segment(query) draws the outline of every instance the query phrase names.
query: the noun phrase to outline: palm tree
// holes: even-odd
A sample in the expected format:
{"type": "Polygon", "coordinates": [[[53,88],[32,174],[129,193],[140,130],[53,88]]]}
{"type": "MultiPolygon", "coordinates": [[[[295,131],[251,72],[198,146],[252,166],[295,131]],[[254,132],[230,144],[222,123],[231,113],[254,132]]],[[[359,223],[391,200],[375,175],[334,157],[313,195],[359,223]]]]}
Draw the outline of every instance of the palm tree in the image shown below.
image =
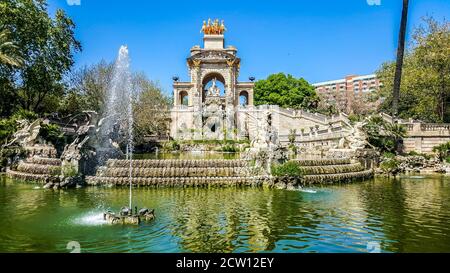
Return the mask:
{"type": "Polygon", "coordinates": [[[403,5],[401,21],[399,37],[397,55],[397,59],[395,75],[394,82],[393,93],[392,114],[395,119],[398,115],[398,110],[400,91],[402,73],[403,65],[403,61],[405,46],[406,32],[408,12],[408,8],[409,0],[403,0],[403,5]]]}
{"type": "Polygon", "coordinates": [[[1,30],[0,33],[0,63],[4,64],[18,67],[22,65],[23,61],[21,57],[16,54],[18,47],[11,41],[8,39],[10,32],[7,30],[1,30]]]}
{"type": "Polygon", "coordinates": [[[400,124],[393,122],[395,123],[386,123],[385,128],[387,135],[393,140],[394,144],[394,149],[395,153],[397,153],[401,152],[400,149],[400,144],[405,137],[407,136],[407,132],[406,127],[400,124]]]}

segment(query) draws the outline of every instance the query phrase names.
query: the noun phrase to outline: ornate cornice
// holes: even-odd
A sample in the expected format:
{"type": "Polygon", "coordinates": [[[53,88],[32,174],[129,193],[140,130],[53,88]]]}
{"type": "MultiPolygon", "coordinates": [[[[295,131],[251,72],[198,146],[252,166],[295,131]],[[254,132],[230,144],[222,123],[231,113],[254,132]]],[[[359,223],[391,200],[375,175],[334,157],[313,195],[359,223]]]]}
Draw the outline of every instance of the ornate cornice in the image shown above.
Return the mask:
{"type": "Polygon", "coordinates": [[[188,65],[191,67],[196,67],[202,64],[203,63],[226,63],[230,66],[238,66],[240,62],[240,58],[237,57],[232,54],[226,52],[221,50],[206,50],[208,51],[203,51],[194,55],[187,59],[188,65]]]}

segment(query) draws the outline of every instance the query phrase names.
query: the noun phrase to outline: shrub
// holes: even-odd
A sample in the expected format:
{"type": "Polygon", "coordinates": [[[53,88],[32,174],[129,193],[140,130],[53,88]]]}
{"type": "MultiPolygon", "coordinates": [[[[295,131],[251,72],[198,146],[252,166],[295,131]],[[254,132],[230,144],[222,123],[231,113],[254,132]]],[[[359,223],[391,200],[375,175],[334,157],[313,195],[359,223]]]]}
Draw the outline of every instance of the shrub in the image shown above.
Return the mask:
{"type": "Polygon", "coordinates": [[[171,141],[164,143],[163,148],[164,151],[172,152],[173,151],[179,151],[181,147],[179,143],[176,141],[171,141]]]}
{"type": "Polygon", "coordinates": [[[419,153],[415,151],[412,151],[408,153],[408,156],[421,156],[425,158],[427,160],[429,160],[433,157],[427,154],[421,153],[419,153]]]}
{"type": "Polygon", "coordinates": [[[450,163],[450,156],[447,156],[445,159],[446,164],[447,163],[450,163]]]}
{"type": "Polygon", "coordinates": [[[52,143],[56,145],[60,143],[64,140],[64,135],[59,126],[58,125],[50,124],[41,124],[40,135],[43,139],[52,143]]]}
{"type": "Polygon", "coordinates": [[[285,163],[280,165],[273,165],[271,169],[272,173],[273,176],[280,177],[300,177],[303,175],[303,171],[298,162],[294,161],[289,161],[285,163]]]}
{"type": "Polygon", "coordinates": [[[296,137],[297,133],[296,129],[291,129],[289,135],[288,134],[288,139],[290,144],[294,144],[296,140],[296,137]]]}
{"type": "Polygon", "coordinates": [[[23,110],[19,110],[13,115],[9,118],[0,120],[0,145],[2,145],[6,143],[18,129],[17,126],[18,125],[17,121],[25,119],[29,121],[34,121],[37,117],[38,116],[34,113],[29,111],[23,110]]]}
{"type": "Polygon", "coordinates": [[[232,145],[228,145],[228,144],[226,145],[222,147],[221,146],[221,151],[223,152],[234,153],[239,152],[239,150],[236,146],[232,145]]]}
{"type": "MultiPolygon", "coordinates": [[[[74,177],[78,175],[78,173],[75,167],[71,165],[68,165],[58,169],[60,170],[60,171],[64,177],[74,177]]],[[[55,175],[57,172],[56,170],[56,172],[55,175]]]]}
{"type": "Polygon", "coordinates": [[[391,174],[395,176],[400,170],[400,162],[394,158],[389,158],[391,159],[384,160],[380,165],[380,169],[385,173],[391,175],[391,174]]]}
{"type": "Polygon", "coordinates": [[[22,110],[18,110],[12,117],[12,119],[18,120],[23,119],[25,119],[29,121],[33,121],[37,119],[38,118],[37,114],[31,111],[20,109],[22,110]]]}
{"type": "Polygon", "coordinates": [[[383,153],[383,155],[384,158],[393,159],[395,156],[395,154],[390,152],[387,152],[383,153]]]}
{"type": "Polygon", "coordinates": [[[450,152],[450,142],[436,146],[433,148],[433,152],[438,154],[439,160],[442,161],[448,157],[450,152]]]}
{"type": "Polygon", "coordinates": [[[387,122],[382,118],[378,116],[372,116],[368,121],[363,127],[363,131],[364,130],[368,137],[368,142],[373,146],[377,148],[382,152],[389,152],[396,153],[398,152],[400,143],[402,139],[406,137],[407,133],[406,129],[403,125],[399,124],[394,124],[387,122]]]}

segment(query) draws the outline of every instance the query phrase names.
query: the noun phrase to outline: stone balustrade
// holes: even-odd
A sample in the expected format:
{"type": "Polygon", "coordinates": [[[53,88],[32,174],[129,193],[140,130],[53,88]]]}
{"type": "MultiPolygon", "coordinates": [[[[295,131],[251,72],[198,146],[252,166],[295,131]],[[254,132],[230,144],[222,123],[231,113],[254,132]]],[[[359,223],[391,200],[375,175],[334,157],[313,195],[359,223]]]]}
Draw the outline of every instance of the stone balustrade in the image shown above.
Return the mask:
{"type": "Polygon", "coordinates": [[[406,123],[401,121],[401,124],[405,126],[407,130],[407,137],[403,139],[404,145],[403,143],[404,150],[406,153],[413,151],[421,153],[433,153],[433,148],[439,145],[446,143],[450,141],[450,124],[444,124],[412,122],[406,123]]]}

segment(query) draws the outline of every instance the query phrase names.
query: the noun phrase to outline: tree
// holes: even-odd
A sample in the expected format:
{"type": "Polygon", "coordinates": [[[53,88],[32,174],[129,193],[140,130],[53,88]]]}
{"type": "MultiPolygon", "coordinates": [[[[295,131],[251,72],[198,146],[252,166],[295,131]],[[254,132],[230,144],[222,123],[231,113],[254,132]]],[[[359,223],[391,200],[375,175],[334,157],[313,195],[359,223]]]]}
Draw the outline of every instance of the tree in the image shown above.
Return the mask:
{"type": "Polygon", "coordinates": [[[399,153],[399,144],[403,138],[405,138],[407,134],[406,128],[402,125],[394,123],[390,123],[386,121],[380,116],[371,116],[368,121],[363,127],[363,129],[367,135],[369,143],[383,152],[399,153]]]}
{"type": "Polygon", "coordinates": [[[54,19],[50,17],[47,11],[47,5],[45,0],[3,0],[0,5],[0,25],[12,34],[10,38],[16,47],[18,55],[24,57],[23,66],[16,67],[0,64],[0,95],[4,99],[0,105],[0,111],[3,116],[9,115],[17,109],[24,109],[34,111],[42,114],[54,110],[59,98],[63,96],[65,89],[62,83],[63,76],[70,70],[74,62],[73,57],[74,53],[81,50],[81,46],[74,36],[74,30],[75,26],[72,20],[66,16],[62,10],[57,10],[54,19]]]}
{"type": "Polygon", "coordinates": [[[297,79],[291,75],[286,75],[282,73],[270,75],[266,80],[261,80],[255,83],[255,105],[277,105],[281,107],[299,109],[301,108],[316,109],[320,100],[315,90],[315,88],[302,78],[297,79]]]}
{"type": "MultiPolygon", "coordinates": [[[[438,24],[433,18],[429,17],[424,20],[425,24],[414,29],[413,36],[413,40],[405,55],[403,67],[402,80],[399,96],[398,113],[398,117],[406,119],[410,118],[422,120],[426,122],[450,122],[450,115],[448,105],[450,97],[450,91],[447,87],[450,83],[450,24],[445,20],[438,24]]],[[[396,66],[395,62],[388,62],[383,64],[377,72],[377,75],[383,84],[379,93],[383,100],[379,110],[388,111],[392,110],[393,97],[393,86],[396,66]]]]}
{"type": "Polygon", "coordinates": [[[17,47],[13,42],[9,40],[10,32],[7,30],[0,30],[0,63],[6,65],[14,66],[18,67],[22,65],[23,61],[21,57],[17,55],[16,50],[17,52],[17,47]]]}
{"type": "Polygon", "coordinates": [[[164,95],[160,87],[155,83],[149,80],[145,75],[140,73],[133,76],[133,85],[136,86],[137,96],[134,107],[133,106],[135,121],[135,127],[136,135],[141,136],[157,135],[161,136],[166,134],[168,129],[168,122],[170,117],[169,110],[171,103],[170,98],[164,95]]]}
{"type": "Polygon", "coordinates": [[[403,0],[403,4],[400,29],[398,45],[397,58],[395,74],[394,80],[393,95],[393,99],[392,108],[393,106],[392,114],[395,119],[398,115],[398,108],[399,98],[401,83],[403,64],[404,54],[405,48],[406,32],[408,12],[408,8],[409,0],[403,0]]]}
{"type": "Polygon", "coordinates": [[[69,74],[66,79],[66,84],[68,87],[69,91],[67,95],[60,105],[60,112],[67,113],[74,113],[74,111],[92,110],[102,114],[104,108],[107,91],[112,80],[112,76],[114,67],[114,63],[102,60],[99,63],[83,67],[69,74]]]}
{"type": "Polygon", "coordinates": [[[429,68],[433,71],[435,88],[438,104],[437,109],[437,113],[441,121],[444,121],[447,111],[449,91],[447,87],[450,82],[450,25],[447,21],[440,25],[432,18],[425,18],[426,26],[421,26],[414,32],[414,38],[416,43],[415,54],[420,64],[429,68]]]}
{"type": "MultiPolygon", "coordinates": [[[[105,111],[106,98],[110,83],[113,76],[114,64],[104,61],[100,61],[99,63],[79,69],[70,74],[66,80],[69,91],[65,98],[61,101],[59,111],[65,115],[72,114],[86,110],[93,110],[101,114],[105,111]]],[[[142,73],[134,73],[131,76],[132,86],[135,97],[133,107],[134,111],[136,136],[157,135],[164,135],[167,130],[167,123],[169,116],[168,111],[171,104],[171,100],[163,92],[159,85],[151,81],[142,73]]],[[[141,139],[136,139],[136,143],[140,143],[141,139]]]]}

